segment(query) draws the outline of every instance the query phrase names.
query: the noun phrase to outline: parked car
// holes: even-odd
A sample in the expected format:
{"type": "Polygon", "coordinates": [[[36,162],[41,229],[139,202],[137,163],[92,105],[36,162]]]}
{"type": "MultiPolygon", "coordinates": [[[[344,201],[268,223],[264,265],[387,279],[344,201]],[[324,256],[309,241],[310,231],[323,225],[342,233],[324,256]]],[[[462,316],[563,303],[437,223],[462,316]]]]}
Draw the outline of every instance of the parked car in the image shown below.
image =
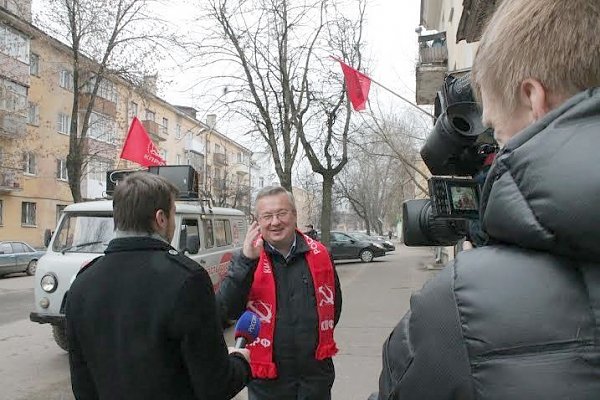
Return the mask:
{"type": "Polygon", "coordinates": [[[0,277],[11,273],[24,272],[30,276],[34,275],[36,271],[38,259],[45,254],[45,251],[40,251],[35,249],[27,243],[19,241],[0,241],[0,277]]]}
{"type": "Polygon", "coordinates": [[[370,241],[359,240],[343,232],[331,231],[330,250],[332,256],[334,260],[347,259],[359,259],[364,262],[371,262],[375,257],[379,257],[385,255],[385,249],[381,244],[370,241]]]}
{"type": "Polygon", "coordinates": [[[372,241],[383,245],[386,251],[395,251],[395,245],[389,240],[383,236],[379,236],[369,235],[364,232],[349,232],[348,234],[353,237],[360,240],[368,241],[372,241]]]}

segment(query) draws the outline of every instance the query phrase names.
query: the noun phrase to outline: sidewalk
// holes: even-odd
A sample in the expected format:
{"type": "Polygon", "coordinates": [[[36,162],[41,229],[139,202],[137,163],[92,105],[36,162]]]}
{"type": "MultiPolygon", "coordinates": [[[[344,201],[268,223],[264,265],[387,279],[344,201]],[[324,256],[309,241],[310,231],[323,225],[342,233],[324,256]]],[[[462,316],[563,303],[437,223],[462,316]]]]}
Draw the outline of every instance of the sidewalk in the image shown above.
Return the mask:
{"type": "Polygon", "coordinates": [[[338,269],[358,267],[362,270],[349,283],[342,280],[343,290],[343,310],[342,317],[336,331],[336,338],[340,352],[335,359],[336,375],[332,396],[333,400],[366,400],[370,393],[377,390],[379,376],[381,369],[381,353],[383,343],[408,309],[411,292],[421,288],[425,281],[438,272],[426,269],[426,265],[432,263],[432,250],[427,248],[408,248],[399,243],[396,250],[370,264],[358,264],[340,265],[338,269]]]}

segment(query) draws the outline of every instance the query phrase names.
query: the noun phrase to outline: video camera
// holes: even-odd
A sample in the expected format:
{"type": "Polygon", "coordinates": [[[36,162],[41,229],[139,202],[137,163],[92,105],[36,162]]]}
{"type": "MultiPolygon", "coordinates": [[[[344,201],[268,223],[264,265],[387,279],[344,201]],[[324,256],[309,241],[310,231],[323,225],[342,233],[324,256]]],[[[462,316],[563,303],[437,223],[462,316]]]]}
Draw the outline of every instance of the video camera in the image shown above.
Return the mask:
{"type": "Polygon", "coordinates": [[[404,243],[408,246],[452,246],[469,233],[471,221],[478,221],[481,186],[485,177],[485,172],[498,148],[491,129],[486,129],[482,124],[480,108],[473,97],[469,73],[461,77],[447,76],[435,100],[435,124],[420,153],[423,160],[433,176],[428,181],[430,199],[409,200],[403,203],[403,233],[404,243]]]}

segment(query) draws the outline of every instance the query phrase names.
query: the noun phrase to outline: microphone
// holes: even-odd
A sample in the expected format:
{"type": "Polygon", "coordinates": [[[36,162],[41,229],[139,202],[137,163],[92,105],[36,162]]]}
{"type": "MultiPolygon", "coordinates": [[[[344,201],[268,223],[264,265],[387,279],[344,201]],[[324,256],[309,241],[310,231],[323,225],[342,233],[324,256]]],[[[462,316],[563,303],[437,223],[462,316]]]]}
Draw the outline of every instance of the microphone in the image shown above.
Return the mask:
{"type": "Polygon", "coordinates": [[[258,337],[260,329],[260,320],[258,316],[254,313],[250,311],[245,311],[236,323],[234,336],[236,340],[234,348],[244,348],[248,343],[252,343],[258,337]]]}

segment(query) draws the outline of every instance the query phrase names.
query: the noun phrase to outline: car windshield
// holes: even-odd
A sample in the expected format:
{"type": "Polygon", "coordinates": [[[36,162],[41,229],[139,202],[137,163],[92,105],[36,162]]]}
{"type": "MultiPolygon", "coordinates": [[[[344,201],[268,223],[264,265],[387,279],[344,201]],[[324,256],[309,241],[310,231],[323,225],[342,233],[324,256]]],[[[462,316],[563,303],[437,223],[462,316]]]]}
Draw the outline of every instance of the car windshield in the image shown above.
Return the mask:
{"type": "Polygon", "coordinates": [[[54,251],[67,252],[98,253],[103,253],[108,243],[114,236],[114,228],[112,215],[69,214],[67,214],[63,219],[56,233],[52,248],[54,251]]]}

